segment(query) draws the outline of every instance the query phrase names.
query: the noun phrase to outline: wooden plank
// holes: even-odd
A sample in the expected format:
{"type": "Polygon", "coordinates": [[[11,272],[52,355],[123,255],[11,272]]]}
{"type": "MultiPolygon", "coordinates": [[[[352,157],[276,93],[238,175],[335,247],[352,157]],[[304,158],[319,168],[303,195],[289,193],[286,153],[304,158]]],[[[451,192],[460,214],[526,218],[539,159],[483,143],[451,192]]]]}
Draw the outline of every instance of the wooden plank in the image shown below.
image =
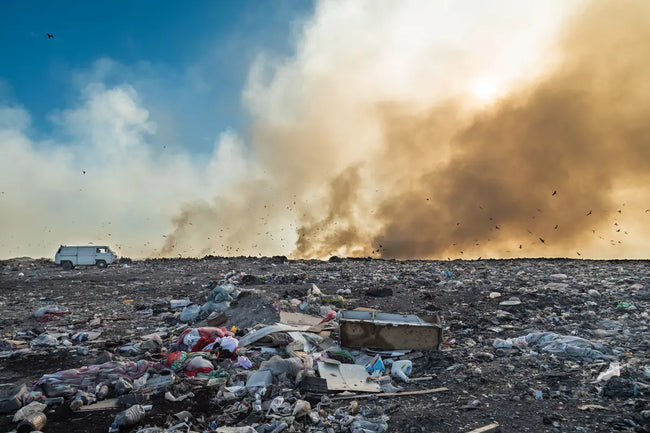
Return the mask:
{"type": "Polygon", "coordinates": [[[427,394],[448,391],[448,388],[444,387],[439,388],[429,389],[424,390],[403,392],[391,393],[364,394],[358,395],[353,395],[338,397],[334,397],[329,400],[333,401],[346,400],[355,399],[359,399],[373,397],[389,397],[406,396],[427,394]]]}
{"type": "Polygon", "coordinates": [[[497,423],[493,423],[470,431],[467,433],[481,433],[492,432],[497,431],[500,427],[501,426],[497,423]]]}
{"type": "Polygon", "coordinates": [[[103,410],[109,410],[121,407],[117,398],[111,398],[94,403],[90,405],[82,406],[77,412],[83,412],[103,410]]]}

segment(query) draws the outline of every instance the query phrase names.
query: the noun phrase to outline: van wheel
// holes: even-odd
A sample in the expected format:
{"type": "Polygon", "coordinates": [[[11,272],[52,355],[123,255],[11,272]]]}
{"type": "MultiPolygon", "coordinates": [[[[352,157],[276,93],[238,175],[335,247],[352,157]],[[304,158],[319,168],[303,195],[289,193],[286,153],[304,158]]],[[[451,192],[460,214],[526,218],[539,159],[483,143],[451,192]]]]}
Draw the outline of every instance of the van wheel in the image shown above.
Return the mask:
{"type": "Polygon", "coordinates": [[[102,260],[98,260],[96,261],[96,265],[98,268],[102,268],[102,269],[107,267],[107,265],[106,261],[102,260]]]}
{"type": "Polygon", "coordinates": [[[71,261],[62,261],[61,264],[64,270],[69,270],[73,269],[73,266],[71,261]]]}

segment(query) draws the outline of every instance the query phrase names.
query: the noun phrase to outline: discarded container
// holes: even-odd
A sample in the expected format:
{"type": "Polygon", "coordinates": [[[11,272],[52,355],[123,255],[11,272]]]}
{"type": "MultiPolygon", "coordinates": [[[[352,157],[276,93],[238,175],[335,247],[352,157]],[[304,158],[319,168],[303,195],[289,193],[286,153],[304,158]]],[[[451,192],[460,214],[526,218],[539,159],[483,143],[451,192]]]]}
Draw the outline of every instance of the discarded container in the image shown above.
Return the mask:
{"type": "Polygon", "coordinates": [[[132,382],[128,379],[124,377],[119,377],[115,384],[115,391],[117,395],[122,395],[127,394],[133,390],[133,386],[132,382]]]}
{"type": "Polygon", "coordinates": [[[382,359],[380,355],[376,355],[365,367],[368,372],[368,373],[382,375],[382,374],[386,369],[382,359]]]}
{"type": "Polygon", "coordinates": [[[191,300],[189,299],[173,299],[171,300],[170,301],[170,307],[172,308],[176,308],[185,307],[191,304],[191,300]]]}
{"type": "Polygon", "coordinates": [[[366,348],[383,350],[416,349],[438,349],[442,339],[442,329],[438,315],[428,316],[405,315],[366,311],[342,311],[340,315],[339,327],[341,346],[353,348],[366,348]]]}
{"type": "Polygon", "coordinates": [[[407,377],[411,374],[412,368],[412,361],[408,360],[399,360],[394,362],[391,368],[391,375],[399,378],[405,382],[409,382],[409,377],[407,377]]]}
{"type": "Polygon", "coordinates": [[[151,406],[144,406],[136,404],[121,412],[117,414],[114,421],[111,425],[109,429],[109,433],[115,433],[119,432],[121,428],[130,426],[134,425],[138,423],[143,419],[145,415],[147,410],[151,409],[151,406]]]}

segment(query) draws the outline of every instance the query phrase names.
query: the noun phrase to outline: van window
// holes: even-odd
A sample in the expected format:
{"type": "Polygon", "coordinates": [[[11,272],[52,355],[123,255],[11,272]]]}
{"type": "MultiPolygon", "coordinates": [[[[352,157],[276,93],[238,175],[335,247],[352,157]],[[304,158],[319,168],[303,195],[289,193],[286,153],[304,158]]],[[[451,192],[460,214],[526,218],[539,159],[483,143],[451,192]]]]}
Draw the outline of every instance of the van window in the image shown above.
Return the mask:
{"type": "Polygon", "coordinates": [[[96,251],[98,253],[106,253],[108,252],[108,248],[104,247],[99,247],[101,248],[97,248],[96,251]]]}

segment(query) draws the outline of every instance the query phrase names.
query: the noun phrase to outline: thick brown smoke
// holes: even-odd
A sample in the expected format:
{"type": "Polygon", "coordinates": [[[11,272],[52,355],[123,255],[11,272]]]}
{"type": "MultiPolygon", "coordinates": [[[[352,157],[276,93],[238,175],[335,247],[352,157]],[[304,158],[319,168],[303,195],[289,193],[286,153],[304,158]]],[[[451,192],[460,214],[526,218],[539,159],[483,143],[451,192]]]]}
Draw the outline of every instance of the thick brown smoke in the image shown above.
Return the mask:
{"type": "MultiPolygon", "coordinates": [[[[212,204],[186,206],[163,250],[163,254],[184,253],[177,245],[192,245],[193,239],[215,236],[225,230],[220,244],[208,242],[201,252],[258,254],[293,252],[293,257],[326,257],[332,254],[382,257],[415,258],[539,256],[574,256],[586,247],[589,256],[617,256],[604,248],[616,248],[634,236],[647,236],[647,231],[636,231],[650,216],[644,209],[650,207],[650,57],[647,52],[650,35],[650,3],[643,1],[592,2],[567,22],[554,52],[538,54],[558,59],[551,70],[481,109],[469,110],[462,97],[438,101],[427,109],[405,100],[362,97],[360,104],[351,103],[348,93],[355,94],[353,78],[346,89],[336,77],[321,73],[324,63],[309,64],[308,73],[295,83],[295,93],[281,101],[300,102],[279,114],[253,113],[253,147],[259,166],[254,171],[265,174],[254,182],[243,180],[234,194],[219,195],[212,204]]],[[[354,68],[356,57],[339,59],[337,77],[354,68]]]]}
{"type": "MultiPolygon", "coordinates": [[[[329,216],[321,221],[305,223],[301,228],[297,252],[299,256],[322,256],[345,247],[358,246],[367,256],[377,251],[388,257],[438,257],[471,251],[479,255],[510,248],[513,255],[526,255],[534,244],[536,254],[543,254],[546,246],[556,254],[572,254],[608,220],[626,211],[612,194],[616,188],[631,185],[640,187],[637,193],[649,198],[650,138],[650,58],[647,52],[650,35],[650,4],[646,2],[611,2],[593,4],[570,22],[561,42],[561,62],[555,71],[524,89],[507,96],[490,109],[475,113],[471,119],[455,114],[452,106],[437,107],[416,116],[399,107],[381,107],[386,147],[382,153],[368,162],[380,175],[381,198],[374,203],[381,226],[365,244],[357,235],[366,232],[365,221],[352,218],[353,203],[349,202],[360,182],[345,181],[346,175],[332,181],[329,216]]],[[[616,224],[610,231],[622,235],[616,224]]]]}

